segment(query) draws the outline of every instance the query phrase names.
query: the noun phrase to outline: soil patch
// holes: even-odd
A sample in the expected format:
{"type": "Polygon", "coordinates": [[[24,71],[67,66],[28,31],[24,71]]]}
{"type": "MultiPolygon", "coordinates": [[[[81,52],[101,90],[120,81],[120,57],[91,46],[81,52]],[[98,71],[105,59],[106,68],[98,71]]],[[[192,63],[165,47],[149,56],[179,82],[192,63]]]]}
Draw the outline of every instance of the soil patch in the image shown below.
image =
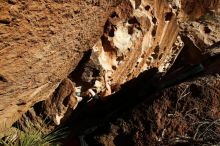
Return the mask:
{"type": "Polygon", "coordinates": [[[111,146],[144,146],[179,145],[205,145],[220,144],[220,79],[219,75],[212,76],[200,77],[196,79],[171,87],[153,95],[154,101],[146,101],[132,109],[105,126],[98,129],[94,132],[86,137],[87,143],[90,143],[98,145],[111,146]]]}

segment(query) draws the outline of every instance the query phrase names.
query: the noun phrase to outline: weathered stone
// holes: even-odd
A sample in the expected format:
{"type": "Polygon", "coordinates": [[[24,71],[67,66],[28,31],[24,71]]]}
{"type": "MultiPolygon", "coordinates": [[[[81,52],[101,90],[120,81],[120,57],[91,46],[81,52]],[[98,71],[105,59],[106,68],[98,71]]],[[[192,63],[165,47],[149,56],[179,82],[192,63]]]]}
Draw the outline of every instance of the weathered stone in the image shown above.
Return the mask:
{"type": "Polygon", "coordinates": [[[55,124],[59,125],[61,121],[64,116],[68,117],[67,114],[68,112],[68,115],[75,109],[77,105],[82,99],[76,95],[75,91],[75,87],[71,80],[69,79],[64,79],[54,93],[51,98],[47,99],[44,103],[42,109],[45,110],[41,112],[45,114],[50,118],[50,119],[54,121],[55,124]]]}
{"type": "MultiPolygon", "coordinates": [[[[91,96],[98,95],[102,98],[107,96],[117,91],[122,84],[136,77],[141,73],[152,68],[157,68],[163,74],[167,72],[174,62],[184,45],[182,35],[183,29],[188,35],[191,30],[196,34],[193,27],[189,30],[185,30],[184,22],[197,19],[209,9],[216,9],[219,3],[218,1],[212,0],[208,2],[202,1],[197,5],[197,1],[163,0],[126,0],[122,1],[114,0],[44,0],[34,1],[28,0],[26,1],[19,1],[13,6],[4,0],[0,5],[0,26],[0,100],[2,101],[0,105],[0,131],[6,127],[9,127],[16,121],[32,106],[39,101],[43,101],[45,112],[56,124],[68,117],[69,111],[77,105],[79,96],[91,96]],[[66,79],[68,75],[71,80],[66,79]],[[74,92],[80,88],[80,91],[74,92]]],[[[212,28],[205,26],[201,29],[206,33],[213,33],[212,28]]],[[[211,45],[211,39],[207,39],[206,44],[211,45]]],[[[197,36],[193,37],[196,41],[197,36]]]]}
{"type": "Polygon", "coordinates": [[[51,96],[54,91],[59,85],[77,65],[83,55],[83,52],[92,47],[99,38],[106,20],[113,9],[112,4],[107,0],[100,0],[100,6],[88,5],[85,1],[77,0],[65,0],[59,1],[47,0],[31,1],[33,0],[21,1],[17,1],[16,5],[11,5],[5,0],[0,2],[0,85],[0,110],[0,132],[6,127],[9,127],[17,120],[32,106],[38,102],[46,99],[51,96]],[[19,99],[21,99],[27,104],[17,105],[19,99]]]}

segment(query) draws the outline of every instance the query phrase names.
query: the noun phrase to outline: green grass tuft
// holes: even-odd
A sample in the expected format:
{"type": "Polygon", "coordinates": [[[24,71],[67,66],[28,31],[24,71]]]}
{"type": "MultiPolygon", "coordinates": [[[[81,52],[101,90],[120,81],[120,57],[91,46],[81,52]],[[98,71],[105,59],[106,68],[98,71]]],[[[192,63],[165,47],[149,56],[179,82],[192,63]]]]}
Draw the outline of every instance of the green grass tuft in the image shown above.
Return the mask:
{"type": "Polygon", "coordinates": [[[23,132],[19,130],[18,129],[17,133],[0,140],[0,146],[61,146],[61,145],[58,141],[66,137],[68,133],[66,129],[64,129],[56,130],[48,134],[45,134],[42,129],[45,127],[37,128],[36,128],[32,122],[28,121],[26,123],[27,125],[23,132]]]}

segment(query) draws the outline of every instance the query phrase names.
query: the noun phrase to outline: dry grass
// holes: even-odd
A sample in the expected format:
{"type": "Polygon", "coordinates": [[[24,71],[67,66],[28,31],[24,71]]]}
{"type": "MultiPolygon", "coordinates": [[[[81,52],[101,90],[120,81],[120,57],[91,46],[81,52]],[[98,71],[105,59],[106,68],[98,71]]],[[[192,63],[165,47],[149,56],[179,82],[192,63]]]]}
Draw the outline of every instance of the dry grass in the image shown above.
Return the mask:
{"type": "MultiPolygon", "coordinates": [[[[209,112],[204,112],[201,110],[205,108],[208,111],[212,111],[213,105],[206,104],[204,101],[200,103],[197,99],[192,98],[191,94],[192,94],[189,90],[189,86],[186,86],[186,88],[182,90],[182,92],[178,98],[176,104],[175,111],[176,113],[180,113],[182,116],[182,121],[186,121],[188,126],[191,129],[187,129],[186,132],[189,131],[191,132],[191,135],[185,134],[184,136],[182,135],[178,135],[175,137],[169,140],[169,143],[175,145],[179,143],[189,143],[191,144],[204,146],[209,145],[216,145],[216,146],[220,145],[220,117],[210,118],[205,119],[205,118],[209,112]],[[195,106],[187,106],[187,102],[191,102],[195,106]],[[205,117],[200,117],[203,116],[205,117]]],[[[217,91],[213,91],[214,94],[217,91]]],[[[212,90],[211,86],[209,89],[212,90]]]]}

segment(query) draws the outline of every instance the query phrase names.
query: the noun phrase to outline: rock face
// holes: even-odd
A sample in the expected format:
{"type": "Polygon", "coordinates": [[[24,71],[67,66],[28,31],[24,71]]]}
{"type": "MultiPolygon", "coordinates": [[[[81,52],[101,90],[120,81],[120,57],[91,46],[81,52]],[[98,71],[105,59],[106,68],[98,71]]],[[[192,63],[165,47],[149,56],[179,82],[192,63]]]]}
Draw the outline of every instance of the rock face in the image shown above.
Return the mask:
{"type": "Polygon", "coordinates": [[[9,127],[14,122],[33,105],[37,102],[46,99],[51,95],[61,82],[64,79],[72,72],[82,57],[84,52],[93,46],[95,42],[99,39],[100,35],[103,31],[103,27],[112,9],[116,4],[115,2],[102,0],[95,2],[91,1],[71,0],[55,0],[23,1],[12,2],[5,0],[1,0],[0,7],[0,92],[0,98],[1,102],[0,107],[0,130],[4,127],[9,127]]]}
{"type": "MultiPolygon", "coordinates": [[[[217,4],[218,6],[218,1],[213,1],[205,5],[205,2],[201,2],[198,7],[194,2],[184,1],[185,2],[177,1],[168,2],[164,1],[131,1],[130,2],[126,1],[117,7],[107,21],[104,27],[104,32],[100,39],[93,47],[87,61],[84,62],[85,66],[85,70],[81,72],[81,81],[77,80],[78,86],[81,86],[85,91],[89,89],[94,91],[93,94],[97,94],[103,97],[107,96],[117,91],[120,86],[126,82],[138,76],[140,73],[155,67],[163,74],[171,67],[184,45],[183,36],[189,38],[194,45],[198,44],[199,38],[201,39],[200,44],[201,46],[204,41],[204,45],[199,47],[203,49],[219,41],[219,30],[218,23],[214,22],[210,25],[215,30],[208,33],[204,32],[209,30],[209,24],[201,24],[201,22],[195,22],[190,20],[197,19],[209,9],[214,9],[217,4]],[[191,23],[195,24],[190,27],[191,23]],[[192,7],[196,8],[192,11],[192,7]],[[185,21],[189,21],[188,25],[185,21]],[[194,38],[197,42],[193,41],[194,38]],[[85,86],[86,83],[89,86],[85,86]]],[[[78,74],[76,72],[69,76],[74,81],[78,74]]]]}
{"type": "MultiPolygon", "coordinates": [[[[4,102],[0,102],[0,129],[5,129],[5,127],[9,127],[17,120],[32,106],[39,101],[43,101],[42,106],[43,113],[47,115],[58,125],[71,109],[74,109],[81,97],[90,97],[90,101],[95,95],[99,95],[104,101],[106,96],[116,92],[120,89],[120,85],[136,77],[142,72],[155,67],[163,74],[171,67],[184,45],[181,35],[181,31],[186,27],[183,22],[188,20],[192,20],[198,18],[209,9],[216,9],[219,1],[213,0],[208,3],[201,0],[198,6],[196,1],[184,1],[175,0],[171,1],[159,0],[137,0],[125,1],[99,0],[95,1],[91,0],[50,0],[28,1],[3,1],[0,5],[1,16],[0,17],[0,100],[4,102]]],[[[215,42],[208,41],[208,46],[215,42]]],[[[204,27],[206,33],[210,28],[204,27]]],[[[213,40],[217,41],[217,37],[213,40]]]]}

